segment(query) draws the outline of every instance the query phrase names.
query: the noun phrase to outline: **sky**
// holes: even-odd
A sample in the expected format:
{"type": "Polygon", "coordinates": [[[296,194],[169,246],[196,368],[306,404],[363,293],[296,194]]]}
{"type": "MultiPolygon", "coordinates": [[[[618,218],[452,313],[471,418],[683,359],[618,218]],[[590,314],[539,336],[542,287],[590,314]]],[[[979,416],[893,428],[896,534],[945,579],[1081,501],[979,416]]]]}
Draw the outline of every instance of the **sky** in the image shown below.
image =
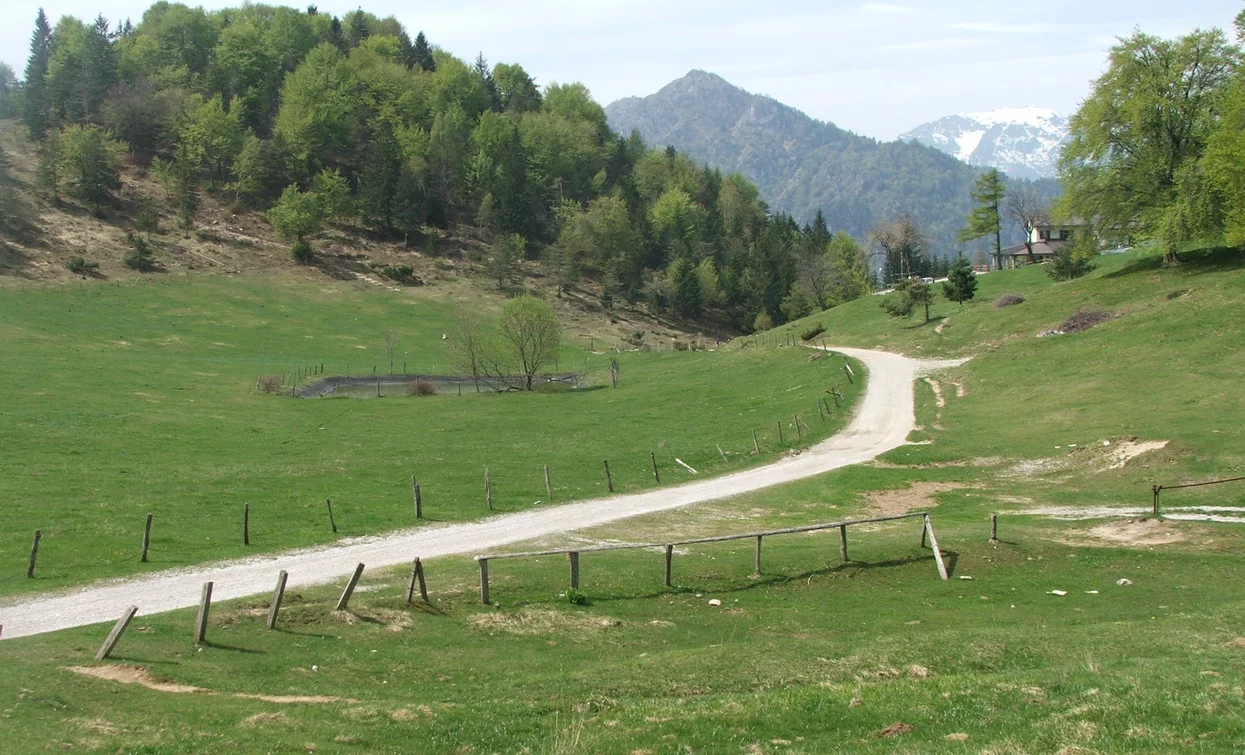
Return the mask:
{"type": "MultiPolygon", "coordinates": [[[[972,0],[865,2],[858,0],[568,0],[443,0],[418,4],[391,0],[317,2],[320,12],[342,15],[360,6],[379,16],[395,15],[412,33],[422,30],[433,44],[470,61],[481,51],[490,62],[520,63],[538,83],[582,81],[603,106],[621,97],[649,95],[692,69],[709,70],[750,91],[763,94],[857,133],[888,140],[918,125],[950,114],[1035,105],[1070,115],[1087,95],[1092,81],[1104,70],[1107,50],[1117,38],[1136,29],[1167,38],[1212,25],[1231,30],[1234,16],[1245,7],[1240,0],[1051,0],[1010,3],[972,0]]],[[[22,76],[36,10],[41,4],[52,20],[68,13],[87,20],[102,12],[109,20],[139,19],[149,2],[138,0],[3,0],[0,58],[22,76]]],[[[210,9],[241,3],[210,0],[203,7],[210,9]]]]}

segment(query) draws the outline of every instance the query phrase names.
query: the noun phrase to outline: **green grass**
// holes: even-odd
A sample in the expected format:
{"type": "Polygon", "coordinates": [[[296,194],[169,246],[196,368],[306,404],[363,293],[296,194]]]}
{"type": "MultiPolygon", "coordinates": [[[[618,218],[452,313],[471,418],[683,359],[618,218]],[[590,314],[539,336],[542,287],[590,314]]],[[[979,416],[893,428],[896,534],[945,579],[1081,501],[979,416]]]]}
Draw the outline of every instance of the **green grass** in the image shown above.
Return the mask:
{"type": "MultiPolygon", "coordinates": [[[[845,424],[848,408],[819,421],[814,401],[842,377],[837,357],[810,362],[804,349],[733,349],[714,352],[622,353],[619,388],[608,388],[608,354],[593,354],[570,343],[561,350],[560,367],[588,371],[591,391],[308,400],[256,393],[256,377],[323,362],[326,374],[388,372],[383,333],[390,328],[402,336],[394,367],[412,372],[451,372],[442,337],[455,316],[449,305],[342,284],[317,285],[211,278],[2,292],[0,299],[0,340],[6,347],[0,370],[0,420],[6,444],[0,467],[0,595],[62,587],[96,579],[332,541],[323,501],[332,499],[340,537],[415,526],[409,477],[419,476],[427,521],[467,520],[487,515],[482,478],[487,466],[497,512],[547,505],[542,467],[551,467],[556,502],[607,494],[602,461],[609,459],[617,493],[653,487],[649,451],[655,452],[666,484],[690,477],[674,464],[677,456],[707,476],[759,463],[828,436],[845,424]],[[34,529],[43,530],[37,579],[25,579],[25,562],[34,529]],[[156,515],[150,562],[137,563],[143,523],[147,512],[156,515]],[[251,504],[251,547],[242,544],[242,504],[251,504]],[[797,411],[810,429],[798,440],[790,423],[797,411]],[[752,456],[752,429],[757,430],[764,453],[752,456]],[[785,423],[784,442],[777,442],[778,421],[785,423]],[[730,459],[723,463],[715,447],[719,443],[730,459]]],[[[852,400],[861,386],[839,385],[852,400]]]]}

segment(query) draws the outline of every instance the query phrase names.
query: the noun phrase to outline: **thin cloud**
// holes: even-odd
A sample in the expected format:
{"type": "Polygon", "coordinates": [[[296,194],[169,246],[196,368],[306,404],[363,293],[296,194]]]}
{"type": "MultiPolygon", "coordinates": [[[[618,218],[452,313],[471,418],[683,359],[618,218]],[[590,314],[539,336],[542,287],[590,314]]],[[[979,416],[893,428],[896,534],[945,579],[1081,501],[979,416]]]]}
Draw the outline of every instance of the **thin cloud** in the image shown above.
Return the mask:
{"type": "Polygon", "coordinates": [[[1052,24],[1040,22],[1013,24],[990,22],[966,22],[949,24],[948,28],[966,31],[995,34],[1025,34],[1050,32],[1055,31],[1057,27],[1052,24]]]}
{"type": "Polygon", "coordinates": [[[911,7],[896,4],[884,3],[866,3],[859,7],[861,11],[875,13],[911,13],[917,10],[911,7]]]}

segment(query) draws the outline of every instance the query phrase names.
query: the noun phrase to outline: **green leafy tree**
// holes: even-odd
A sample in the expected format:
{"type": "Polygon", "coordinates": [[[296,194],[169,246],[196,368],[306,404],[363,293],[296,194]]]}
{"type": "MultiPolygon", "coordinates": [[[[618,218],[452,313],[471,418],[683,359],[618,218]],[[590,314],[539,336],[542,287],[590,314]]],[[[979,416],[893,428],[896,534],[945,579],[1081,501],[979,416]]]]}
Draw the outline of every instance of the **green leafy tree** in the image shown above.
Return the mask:
{"type": "Polygon", "coordinates": [[[1241,61],[1241,51],[1229,42],[1221,30],[1197,31],[1171,41],[1136,32],[1111,48],[1109,66],[1071,120],[1071,137],[1061,153],[1060,177],[1065,189],[1063,206],[1067,214],[1084,218],[1093,225],[1096,234],[1103,237],[1133,235],[1160,240],[1167,262],[1177,262],[1177,245],[1192,227],[1187,196],[1181,199],[1181,187],[1194,188],[1195,164],[1201,159],[1222,116],[1225,93],[1241,61]]]}
{"type": "Polygon", "coordinates": [[[313,174],[321,167],[336,162],[353,147],[352,137],[358,118],[360,103],[358,82],[347,59],[335,47],[325,44],[312,50],[294,72],[287,76],[281,95],[281,103],[274,127],[275,134],[282,139],[289,152],[303,170],[313,174]]]}
{"type": "Polygon", "coordinates": [[[827,296],[830,303],[835,305],[859,299],[869,293],[872,288],[871,278],[867,262],[863,251],[855,238],[845,232],[840,231],[832,235],[827,245],[826,255],[829,260],[831,270],[827,296]]]}
{"type": "Polygon", "coordinates": [[[121,187],[119,156],[124,147],[111,139],[99,127],[74,125],[65,129],[60,136],[59,163],[61,179],[68,182],[70,194],[79,200],[89,203],[98,211],[102,203],[110,197],[111,192],[121,187]]]}
{"type": "Polygon", "coordinates": [[[224,181],[230,173],[230,167],[244,145],[245,133],[236,108],[227,111],[221,96],[217,95],[205,101],[189,113],[181,133],[181,143],[194,161],[207,171],[211,188],[216,188],[218,181],[224,181]]]}
{"type": "Polygon", "coordinates": [[[326,168],[319,172],[313,179],[311,189],[318,199],[323,217],[326,221],[335,221],[350,217],[354,214],[354,203],[349,186],[344,176],[335,168],[330,170],[326,168]]]}
{"type": "Polygon", "coordinates": [[[381,121],[375,128],[367,150],[363,171],[360,177],[359,202],[361,213],[365,223],[384,232],[393,231],[399,208],[398,204],[399,196],[398,188],[402,178],[402,150],[391,124],[381,121]]]}
{"type": "Polygon", "coordinates": [[[544,111],[576,121],[588,122],[596,132],[598,144],[604,144],[611,134],[604,109],[593,100],[588,88],[581,83],[559,84],[555,82],[546,87],[542,105],[544,111]]]}
{"type": "Polygon", "coordinates": [[[289,185],[284,191],[279,199],[268,212],[268,217],[273,226],[282,237],[294,241],[304,241],[319,231],[323,222],[323,214],[318,195],[310,192],[302,192],[297,185],[289,185]]]}
{"type": "Polygon", "coordinates": [[[498,323],[501,339],[508,353],[525,379],[525,389],[532,390],[534,376],[545,366],[557,361],[560,339],[560,327],[550,305],[544,300],[525,294],[506,301],[498,323]]]}
{"type": "Polygon", "coordinates": [[[46,194],[54,204],[59,202],[62,171],[61,142],[59,131],[48,131],[39,146],[39,160],[36,176],[36,184],[42,192],[46,194]]]}
{"type": "Polygon", "coordinates": [[[176,201],[178,224],[187,234],[193,226],[199,205],[199,183],[200,173],[197,157],[184,145],[179,145],[176,151],[174,161],[165,168],[167,176],[165,181],[171,188],[176,201]]]}
{"type": "Polygon", "coordinates": [[[31,40],[30,53],[25,71],[25,79],[23,109],[23,119],[27,127],[30,138],[34,140],[42,139],[47,129],[48,109],[47,76],[50,53],[51,29],[44,11],[41,7],[38,12],[31,40]]]}
{"type": "Polygon", "coordinates": [[[510,233],[505,233],[499,235],[494,241],[490,249],[487,266],[488,273],[497,283],[499,289],[504,289],[510,284],[514,277],[520,261],[526,256],[526,242],[521,235],[510,233]]]}
{"type": "Polygon", "coordinates": [[[977,287],[977,277],[969,261],[960,253],[953,262],[948,274],[948,280],[942,283],[944,296],[950,301],[958,303],[962,306],[964,302],[972,300],[975,295],[977,287]]]}
{"type": "Polygon", "coordinates": [[[896,286],[893,294],[882,300],[881,305],[891,317],[911,317],[918,308],[924,307],[924,322],[928,323],[930,318],[929,309],[933,302],[933,293],[931,287],[920,280],[915,278],[907,278],[900,281],[896,286]]]}
{"type": "Polygon", "coordinates": [[[20,113],[19,100],[20,89],[13,70],[7,63],[0,62],[0,119],[7,119],[15,117],[20,113]]]}
{"type": "Polygon", "coordinates": [[[507,112],[522,113],[540,110],[542,97],[533,80],[520,65],[499,63],[493,68],[492,75],[501,108],[507,112]]]}
{"type": "Polygon", "coordinates": [[[1000,208],[1006,194],[1006,187],[998,169],[989,169],[975,180],[971,196],[974,206],[969,216],[966,227],[959,232],[959,241],[964,242],[992,236],[996,269],[1002,269],[1002,224],[1000,208]]]}
{"type": "Polygon", "coordinates": [[[239,152],[232,165],[233,189],[237,200],[252,205],[258,205],[275,193],[280,175],[280,159],[270,141],[261,139],[252,133],[246,136],[239,152]]]}

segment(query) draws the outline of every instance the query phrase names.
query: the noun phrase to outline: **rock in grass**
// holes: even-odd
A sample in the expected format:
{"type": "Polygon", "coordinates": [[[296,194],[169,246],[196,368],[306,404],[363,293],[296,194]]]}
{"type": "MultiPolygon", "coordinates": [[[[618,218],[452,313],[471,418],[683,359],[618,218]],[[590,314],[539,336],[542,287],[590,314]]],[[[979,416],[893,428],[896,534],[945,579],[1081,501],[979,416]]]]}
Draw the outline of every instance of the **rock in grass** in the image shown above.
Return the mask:
{"type": "Polygon", "coordinates": [[[882,729],[875,732],[875,736],[881,738],[894,738],[909,733],[915,729],[914,725],[897,721],[882,729]]]}

